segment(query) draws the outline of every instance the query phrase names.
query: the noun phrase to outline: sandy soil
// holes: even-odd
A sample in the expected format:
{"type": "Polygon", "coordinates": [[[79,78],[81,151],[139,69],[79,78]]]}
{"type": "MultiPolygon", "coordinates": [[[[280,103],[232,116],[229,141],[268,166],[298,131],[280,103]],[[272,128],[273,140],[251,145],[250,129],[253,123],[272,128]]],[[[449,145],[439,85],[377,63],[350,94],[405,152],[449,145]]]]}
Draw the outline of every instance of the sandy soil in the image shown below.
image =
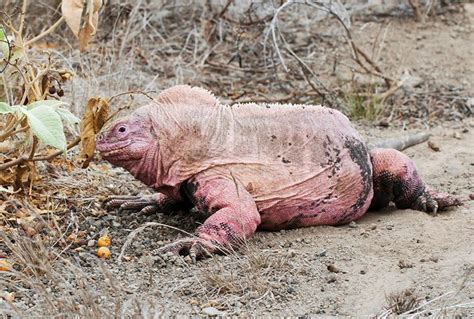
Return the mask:
{"type": "MultiPolygon", "coordinates": [[[[369,141],[411,133],[406,125],[411,123],[418,127],[431,127],[432,140],[441,149],[437,153],[425,143],[405,151],[414,160],[426,182],[434,188],[455,194],[464,200],[464,206],[434,216],[413,210],[400,210],[390,207],[380,212],[370,212],[355,223],[339,227],[324,226],[277,232],[258,232],[243,251],[224,256],[218,256],[193,264],[187,259],[170,257],[164,262],[154,262],[149,256],[150,251],[180,236],[176,230],[151,225],[144,229],[139,228],[149,222],[163,223],[191,232],[202,220],[191,214],[176,213],[171,216],[109,213],[100,207],[100,201],[108,194],[135,194],[146,189],[121,170],[102,162],[93,163],[88,170],[74,168],[66,173],[52,169],[47,165],[41,169],[50,173],[38,187],[51,201],[50,213],[38,211],[39,219],[52,226],[43,231],[44,241],[8,234],[16,241],[0,243],[0,254],[15,261],[15,276],[0,271],[0,281],[5,287],[0,287],[0,315],[17,314],[27,317],[73,314],[82,317],[150,317],[156,314],[261,316],[270,315],[383,317],[394,313],[397,309],[385,310],[396,298],[408,302],[415,299],[411,307],[419,316],[474,317],[474,135],[473,117],[451,122],[402,121],[389,128],[382,128],[369,123],[356,122],[356,126],[369,141]],[[102,263],[95,255],[97,237],[106,232],[112,237],[112,257],[102,263]],[[55,210],[54,205],[59,202],[70,204],[68,210],[55,210]],[[7,292],[15,292],[12,303],[7,302],[7,292]],[[125,244],[124,262],[117,258],[125,244]],[[69,243],[69,234],[75,234],[80,238],[69,243]],[[138,229],[130,245],[124,243],[138,229]]],[[[392,21],[394,31],[386,40],[388,52],[383,62],[395,68],[401,65],[408,68],[427,83],[442,84],[461,87],[473,97],[474,67],[472,57],[474,41],[471,23],[463,24],[436,19],[423,25],[407,21],[392,21]]],[[[378,30],[377,25],[358,22],[355,35],[360,36],[369,29],[378,30]]],[[[7,199],[0,202],[2,209],[12,214],[11,204],[7,199]]]]}

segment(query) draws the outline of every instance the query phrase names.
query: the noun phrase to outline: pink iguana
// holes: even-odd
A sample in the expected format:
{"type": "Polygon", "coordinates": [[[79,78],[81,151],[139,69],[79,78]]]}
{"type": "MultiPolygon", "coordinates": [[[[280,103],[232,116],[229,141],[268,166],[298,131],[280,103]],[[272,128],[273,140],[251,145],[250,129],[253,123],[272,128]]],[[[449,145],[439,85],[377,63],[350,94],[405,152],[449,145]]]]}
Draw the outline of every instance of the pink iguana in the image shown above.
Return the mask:
{"type": "Polygon", "coordinates": [[[196,237],[183,239],[157,250],[157,253],[170,252],[198,257],[235,246],[253,235],[257,229],[274,230],[320,225],[339,225],[358,219],[370,208],[386,207],[392,200],[398,208],[409,208],[436,213],[438,209],[461,204],[459,200],[450,195],[429,190],[419,176],[412,161],[405,155],[394,149],[375,148],[369,151],[365,143],[346,117],[336,110],[320,106],[307,105],[253,104],[222,105],[210,92],[200,88],[181,85],[163,91],[154,103],[140,107],[129,116],[112,124],[98,137],[97,148],[105,159],[115,165],[123,167],[140,180],[157,191],[156,195],[145,197],[125,197],[113,198],[106,203],[110,207],[119,207],[123,210],[141,209],[145,211],[161,210],[170,206],[189,203],[210,215],[196,231],[196,237]]]}

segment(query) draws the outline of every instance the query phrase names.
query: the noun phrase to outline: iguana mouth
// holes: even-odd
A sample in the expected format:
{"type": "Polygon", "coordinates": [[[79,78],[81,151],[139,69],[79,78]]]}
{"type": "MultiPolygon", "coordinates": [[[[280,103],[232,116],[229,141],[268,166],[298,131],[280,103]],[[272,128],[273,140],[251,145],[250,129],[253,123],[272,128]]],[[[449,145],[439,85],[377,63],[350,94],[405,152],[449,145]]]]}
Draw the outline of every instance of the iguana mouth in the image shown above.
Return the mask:
{"type": "Polygon", "coordinates": [[[121,150],[129,146],[133,142],[130,140],[126,140],[128,141],[118,142],[111,145],[109,144],[99,144],[99,142],[96,146],[97,150],[101,153],[101,155],[105,157],[109,157],[114,155],[117,154],[122,153],[121,150]]]}

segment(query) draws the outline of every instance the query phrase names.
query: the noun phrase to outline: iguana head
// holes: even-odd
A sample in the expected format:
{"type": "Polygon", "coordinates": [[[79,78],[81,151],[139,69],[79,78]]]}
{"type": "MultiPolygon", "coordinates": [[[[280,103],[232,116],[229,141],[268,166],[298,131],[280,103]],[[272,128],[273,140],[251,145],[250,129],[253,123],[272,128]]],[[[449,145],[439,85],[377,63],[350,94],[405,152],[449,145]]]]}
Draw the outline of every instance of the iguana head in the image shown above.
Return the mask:
{"type": "Polygon", "coordinates": [[[134,166],[142,166],[144,160],[150,155],[150,151],[155,151],[158,146],[156,136],[153,130],[151,122],[145,113],[135,111],[132,115],[118,120],[108,126],[97,136],[96,143],[96,148],[101,154],[104,159],[115,165],[123,167],[130,171],[134,166]]]}

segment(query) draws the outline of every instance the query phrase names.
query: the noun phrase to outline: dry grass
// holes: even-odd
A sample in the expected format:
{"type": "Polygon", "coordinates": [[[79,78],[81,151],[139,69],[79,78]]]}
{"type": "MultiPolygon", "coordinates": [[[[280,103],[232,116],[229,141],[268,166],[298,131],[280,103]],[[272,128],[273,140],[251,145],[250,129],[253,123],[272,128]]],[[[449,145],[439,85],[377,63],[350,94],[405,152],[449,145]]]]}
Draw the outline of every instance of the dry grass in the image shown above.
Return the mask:
{"type": "Polygon", "coordinates": [[[387,309],[391,310],[392,312],[398,315],[409,312],[416,308],[420,303],[420,298],[415,294],[413,290],[407,289],[400,292],[390,294],[390,295],[386,296],[387,305],[387,309]]]}
{"type": "Polygon", "coordinates": [[[92,256],[87,257],[92,267],[99,269],[92,274],[83,267],[78,266],[77,260],[59,255],[57,250],[48,242],[39,237],[32,239],[16,232],[9,235],[2,235],[2,239],[13,260],[14,269],[10,272],[2,272],[0,278],[0,286],[6,291],[13,293],[14,298],[13,302],[0,302],[0,314],[18,317],[58,316],[63,317],[92,318],[143,317],[152,317],[158,313],[162,313],[162,309],[153,297],[147,294],[133,294],[116,279],[103,263],[92,256]],[[21,298],[21,302],[16,301],[21,298]]]}

